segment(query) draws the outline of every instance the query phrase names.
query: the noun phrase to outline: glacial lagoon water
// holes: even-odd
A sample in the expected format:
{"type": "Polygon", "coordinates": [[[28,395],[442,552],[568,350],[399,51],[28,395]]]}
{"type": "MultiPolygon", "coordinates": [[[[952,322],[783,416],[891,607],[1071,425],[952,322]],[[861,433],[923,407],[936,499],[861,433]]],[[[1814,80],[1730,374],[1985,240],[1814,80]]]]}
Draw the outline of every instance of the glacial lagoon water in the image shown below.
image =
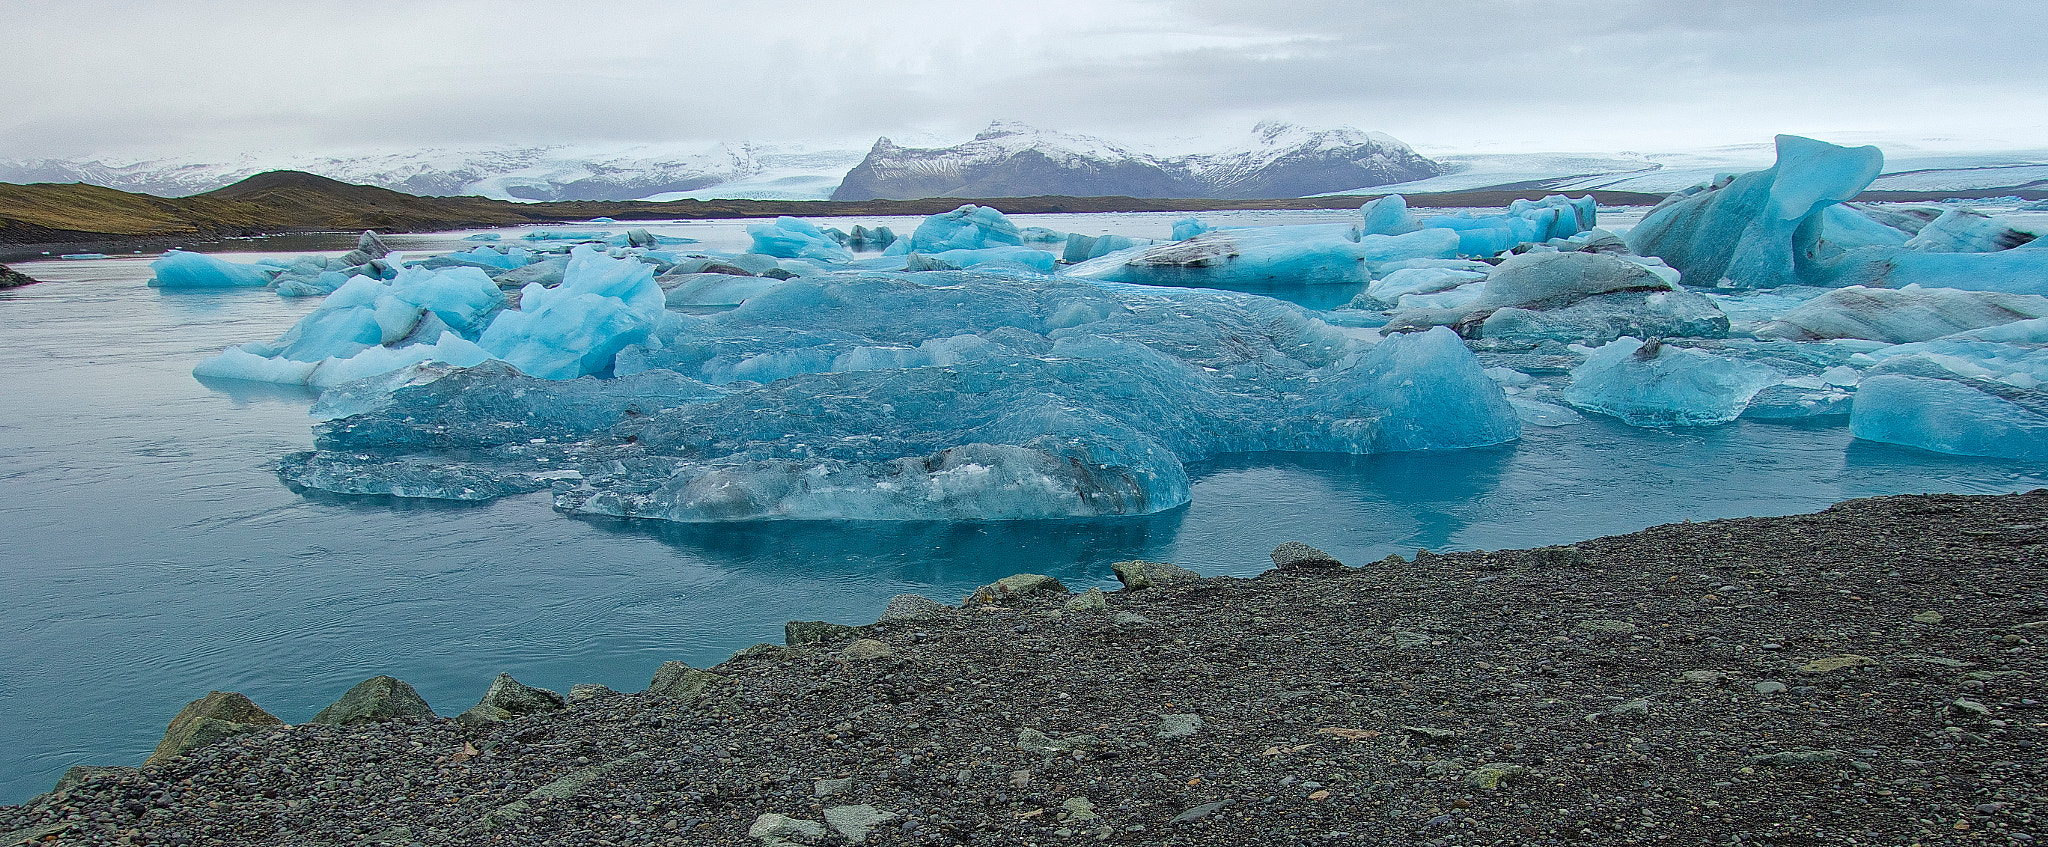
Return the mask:
{"type": "MultiPolygon", "coordinates": [[[[471,706],[499,670],[558,691],[580,681],[638,690],[665,659],[706,666],[753,642],[779,641],[784,620],[873,621],[890,595],[914,591],[952,603],[986,581],[1023,570],[1055,575],[1074,587],[1116,587],[1107,563],[1131,557],[1175,562],[1210,575],[1255,575],[1277,543],[1301,539],[1351,562],[1428,550],[1520,547],[1565,542],[1683,520],[1803,512],[1851,497],[1917,492],[2004,493],[2048,486],[2048,468],[1944,456],[1849,439],[1845,428],[1756,424],[1659,432],[1597,418],[1558,428],[1529,427],[1518,444],[1463,452],[1369,456],[1239,455],[1198,465],[1192,505],[1148,518],[1003,524],[819,523],[692,525],[580,520],[555,515],[544,494],[469,506],[293,494],[272,473],[278,456],[310,447],[309,394],[264,386],[197,383],[190,366],[231,343],[273,337],[317,304],[260,291],[174,292],[145,288],[148,257],[17,263],[45,284],[0,293],[0,369],[10,376],[0,403],[0,644],[0,802],[18,802],[45,789],[71,764],[138,764],[180,706],[210,689],[242,691],[288,722],[304,721],[360,678],[386,672],[412,683],[444,716],[471,706]]],[[[1160,236],[1176,215],[1019,216],[1019,224],[1160,236]]],[[[721,250],[744,245],[743,221],[653,226],[721,250]]],[[[347,238],[301,237],[232,245],[274,256],[347,249],[347,238]]],[[[1241,213],[1214,223],[1316,222],[1333,213],[1241,213]]],[[[393,237],[402,250],[449,249],[464,234],[393,237]]]]}

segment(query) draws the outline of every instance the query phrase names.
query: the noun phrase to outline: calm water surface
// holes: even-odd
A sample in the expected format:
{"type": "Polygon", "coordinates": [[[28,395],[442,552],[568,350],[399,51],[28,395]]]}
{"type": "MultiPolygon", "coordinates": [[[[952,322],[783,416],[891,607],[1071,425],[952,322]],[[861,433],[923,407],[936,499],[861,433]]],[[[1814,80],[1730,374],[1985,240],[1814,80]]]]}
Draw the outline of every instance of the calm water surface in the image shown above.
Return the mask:
{"type": "MultiPolygon", "coordinates": [[[[0,396],[0,644],[0,802],[18,802],[45,789],[70,764],[138,764],[180,706],[210,689],[242,691],[288,722],[304,721],[362,677],[385,672],[410,682],[445,716],[472,705],[499,670],[556,691],[582,681],[637,691],[665,659],[706,666],[749,644],[778,640],[785,620],[873,621],[890,595],[914,591],[953,603],[980,584],[1020,570],[1053,574],[1075,588],[1116,586],[1107,563],[1132,557],[1172,561],[1208,574],[1255,575],[1277,543],[1300,539],[1355,563],[1418,549],[1495,549],[1565,542],[1675,521],[1808,511],[1845,498],[1906,492],[2004,493],[2048,485],[2048,471],[1850,441],[1844,429],[1749,424],[1661,433],[1599,420],[1557,429],[1530,428],[1520,443],[1480,451],[1359,457],[1291,454],[1231,456],[1199,466],[1192,506],[1145,518],[1005,524],[807,524],[679,525],[570,519],[553,513],[544,494],[472,506],[292,494],[272,474],[278,456],[310,447],[309,394],[263,386],[199,385],[189,368],[228,344],[273,337],[318,304],[259,291],[167,292],[145,288],[147,258],[17,264],[46,283],[0,294],[0,366],[10,389],[0,396]]],[[[1024,225],[1162,235],[1176,215],[1022,217],[1024,225]]],[[[743,221],[656,225],[722,250],[744,245],[743,221]]],[[[238,244],[245,250],[346,249],[345,239],[238,244]]],[[[450,246],[451,236],[394,237],[407,250],[450,246]]]]}

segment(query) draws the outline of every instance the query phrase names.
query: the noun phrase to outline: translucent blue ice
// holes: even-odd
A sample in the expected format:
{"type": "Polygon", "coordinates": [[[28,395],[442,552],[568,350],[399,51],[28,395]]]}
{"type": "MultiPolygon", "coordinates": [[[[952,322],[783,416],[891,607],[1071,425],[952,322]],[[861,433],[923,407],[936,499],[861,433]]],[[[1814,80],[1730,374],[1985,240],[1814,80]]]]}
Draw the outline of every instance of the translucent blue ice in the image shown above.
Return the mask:
{"type": "Polygon", "coordinates": [[[177,289],[197,288],[263,287],[269,285],[277,270],[254,265],[231,262],[203,254],[172,249],[150,264],[155,276],[147,284],[153,287],[177,289]]]}
{"type": "Polygon", "coordinates": [[[463,365],[479,364],[486,356],[472,341],[504,304],[500,290],[482,270],[470,266],[435,270],[406,267],[388,282],[365,276],[352,277],[277,340],[236,346],[195,366],[197,376],[300,384],[325,387],[431,360],[463,365]]]}
{"type": "MultiPolygon", "coordinates": [[[[1461,255],[1489,258],[1525,243],[1541,243],[1556,238],[1567,238],[1591,230],[1597,224],[1597,206],[1591,194],[1573,201],[1559,194],[1540,201],[1514,200],[1506,214],[1476,215],[1465,213],[1420,218],[1412,224],[1423,229],[1434,228],[1451,229],[1459,234],[1461,255]]],[[[1408,220],[1395,214],[1407,215],[1405,205],[1397,207],[1388,204],[1399,196],[1393,195],[1365,205],[1362,210],[1366,217],[1366,232],[1375,232],[1377,228],[1401,228],[1409,225],[1408,220]]]]}
{"type": "Polygon", "coordinates": [[[1756,393],[1781,380],[1784,375],[1768,366],[1663,344],[1648,345],[1634,338],[1623,338],[1600,347],[1572,372],[1565,399],[1575,407],[1616,417],[1631,425],[1646,427],[1696,426],[1721,424],[1736,420],[1756,393]]]}
{"type": "Polygon", "coordinates": [[[1278,285],[1364,283],[1370,279],[1373,265],[1413,259],[1444,259],[1457,257],[1459,236],[1450,230],[1425,230],[1400,236],[1362,235],[1350,224],[1213,230],[1184,241],[1153,245],[1111,254],[1066,268],[1061,275],[1075,278],[1165,286],[1264,291],[1278,285]]]}
{"type": "MultiPolygon", "coordinates": [[[[2021,293],[2048,293],[2048,253],[2019,250],[1968,253],[1936,252],[1891,243],[1893,237],[1834,207],[1864,190],[1882,169],[1882,153],[1875,147],[1846,148],[1795,136],[1777,136],[1778,161],[1772,168],[1674,194],[1629,232],[1627,243],[1639,254],[1661,257],[1683,272],[1688,285],[1763,288],[1791,285],[1952,288],[2021,293]],[[1840,231],[1840,242],[1831,240],[1831,226],[1840,231]]],[[[1958,217],[1913,246],[1932,249],[1993,246],[2013,240],[1958,217]]]]}
{"type": "MultiPolygon", "coordinates": [[[[386,408],[323,429],[318,453],[287,463],[286,476],[312,487],[469,497],[480,491],[532,490],[558,479],[555,502],[564,511],[688,521],[771,519],[991,520],[1151,513],[1186,503],[1190,489],[1184,463],[1224,452],[1294,450],[1359,453],[1480,446],[1517,438],[1520,424],[1505,396],[1453,334],[1435,330],[1364,346],[1287,303],[1236,294],[1099,285],[965,272],[936,272],[906,278],[844,274],[789,281],[730,311],[699,317],[670,314],[646,341],[620,354],[616,373],[636,379],[663,373],[683,386],[722,385],[715,398],[693,388],[652,415],[605,417],[584,431],[552,434],[544,445],[509,441],[486,457],[441,464],[417,462],[414,449],[443,446],[427,411],[450,404],[453,390],[415,401],[418,389],[400,392],[386,408]]],[[[495,433],[491,418],[524,419],[527,409],[491,410],[483,397],[546,396],[544,382],[502,373],[459,390],[479,432],[495,433]]]]}
{"type": "Polygon", "coordinates": [[[968,204],[948,212],[927,217],[916,229],[906,243],[898,241],[903,251],[931,254],[952,250],[1023,245],[1020,229],[995,208],[968,204]]]}
{"type": "Polygon", "coordinates": [[[1367,202],[1361,206],[1362,223],[1361,228],[1363,233],[1382,235],[1402,235],[1424,228],[1420,218],[1408,210],[1405,198],[1397,193],[1367,202]]]}
{"type": "Polygon", "coordinates": [[[925,267],[911,270],[958,270],[970,268],[1016,270],[1051,275],[1058,261],[1052,253],[1031,247],[992,247],[990,248],[949,250],[931,254],[916,254],[928,261],[925,267]]]}
{"type": "Polygon", "coordinates": [[[1210,227],[1199,219],[1192,217],[1176,220],[1172,225],[1171,234],[1172,239],[1178,241],[1185,240],[1209,231],[1210,227]]]}
{"type": "Polygon", "coordinates": [[[617,351],[644,338],[665,313],[664,293],[653,280],[653,267],[636,259],[614,259],[590,246],[575,248],[562,284],[550,289],[534,283],[522,288],[519,309],[501,312],[477,340],[479,346],[530,375],[545,379],[567,379],[610,371],[617,351]]]}
{"type": "Polygon", "coordinates": [[[1864,378],[1856,391],[1849,430],[1857,438],[1907,446],[1942,453],[2033,461],[2048,460],[2048,419],[2039,392],[2030,407],[1993,394],[1997,387],[1983,386],[1991,392],[1958,381],[1886,374],[1864,378]]]}
{"type": "Polygon", "coordinates": [[[852,261],[853,254],[815,225],[795,217],[781,216],[771,224],[754,224],[747,226],[746,230],[752,239],[752,252],[782,258],[802,258],[836,262],[852,261]]]}

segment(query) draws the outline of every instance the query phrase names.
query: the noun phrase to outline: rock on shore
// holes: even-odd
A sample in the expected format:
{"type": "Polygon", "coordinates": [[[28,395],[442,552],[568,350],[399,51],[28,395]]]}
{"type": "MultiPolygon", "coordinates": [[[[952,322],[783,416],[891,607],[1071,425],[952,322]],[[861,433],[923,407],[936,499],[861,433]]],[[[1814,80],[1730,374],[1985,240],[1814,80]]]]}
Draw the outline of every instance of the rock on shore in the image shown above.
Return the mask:
{"type": "Polygon", "coordinates": [[[4,265],[0,265],[0,290],[18,287],[38,282],[38,280],[11,269],[4,265]]]}
{"type": "Polygon", "coordinates": [[[978,593],[964,609],[918,604],[918,614],[857,627],[792,626],[788,646],[756,646],[709,670],[717,684],[673,685],[696,670],[667,667],[649,692],[551,700],[477,724],[416,716],[371,723],[261,728],[134,770],[92,770],[24,806],[0,808],[0,838],[75,844],[1022,844],[1239,845],[1292,844],[2026,844],[2043,837],[2048,763],[2048,490],[1999,497],[1915,496],[1853,501],[1810,515],[1679,524],[1543,550],[1439,553],[1348,567],[1289,546],[1275,560],[1305,564],[1247,579],[1164,579],[1077,605],[1064,589],[978,593]]]}

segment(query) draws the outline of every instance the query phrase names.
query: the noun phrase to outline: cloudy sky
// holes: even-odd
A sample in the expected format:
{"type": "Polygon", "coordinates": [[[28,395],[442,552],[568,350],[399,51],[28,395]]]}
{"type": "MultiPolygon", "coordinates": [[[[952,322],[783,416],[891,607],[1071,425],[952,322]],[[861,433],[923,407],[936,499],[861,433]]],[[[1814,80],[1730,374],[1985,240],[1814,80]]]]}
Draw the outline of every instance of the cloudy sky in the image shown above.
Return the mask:
{"type": "Polygon", "coordinates": [[[1165,148],[1195,148],[1266,118],[1385,131],[1429,152],[1654,151],[1765,141],[1775,132],[1986,150],[2048,147],[2047,3],[2035,0],[1255,0],[1042,0],[1038,2],[635,0],[583,3],[500,0],[129,2],[125,0],[0,0],[9,38],[0,56],[0,158],[93,155],[225,156],[240,153],[316,153],[507,144],[685,144],[753,140],[864,148],[881,134],[906,142],[951,143],[1000,118],[1165,148]]]}

